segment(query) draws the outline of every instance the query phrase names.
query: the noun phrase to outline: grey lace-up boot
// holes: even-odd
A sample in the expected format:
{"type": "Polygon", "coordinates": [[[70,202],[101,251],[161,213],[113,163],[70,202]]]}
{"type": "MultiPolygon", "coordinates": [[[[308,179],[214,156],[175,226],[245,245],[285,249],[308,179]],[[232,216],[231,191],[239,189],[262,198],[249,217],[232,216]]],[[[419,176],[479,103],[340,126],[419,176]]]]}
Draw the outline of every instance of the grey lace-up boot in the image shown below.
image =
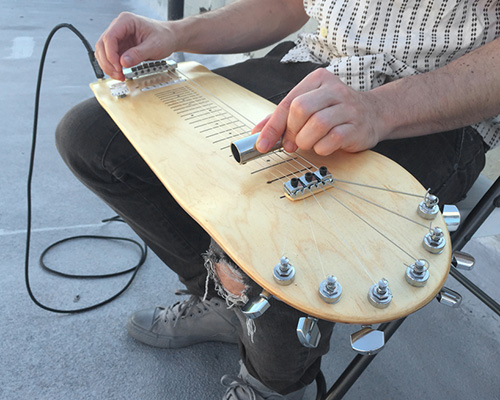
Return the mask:
{"type": "Polygon", "coordinates": [[[203,300],[197,296],[192,296],[188,299],[168,307],[159,307],[138,311],[131,315],[126,325],[129,335],[141,342],[155,347],[166,348],[179,348],[207,341],[219,341],[233,343],[238,343],[237,325],[238,320],[233,309],[228,309],[225,302],[219,298],[213,298],[209,300],[203,300]]]}
{"type": "Polygon", "coordinates": [[[244,365],[240,360],[240,371],[238,377],[226,375],[222,377],[221,384],[228,387],[222,400],[301,400],[305,392],[306,388],[301,389],[295,392],[286,395],[282,395],[268,388],[250,374],[244,365]]]}

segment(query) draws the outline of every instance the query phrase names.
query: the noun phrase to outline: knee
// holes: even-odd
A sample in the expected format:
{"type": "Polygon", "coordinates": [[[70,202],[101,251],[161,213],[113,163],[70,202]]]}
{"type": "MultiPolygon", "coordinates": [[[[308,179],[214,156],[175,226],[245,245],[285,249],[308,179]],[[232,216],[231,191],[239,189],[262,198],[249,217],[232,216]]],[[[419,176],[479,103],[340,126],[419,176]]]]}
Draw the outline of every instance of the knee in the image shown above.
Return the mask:
{"type": "Polygon", "coordinates": [[[105,134],[108,130],[111,123],[116,131],[116,126],[95,99],[91,98],[78,104],[70,109],[64,116],[59,123],[55,132],[55,138],[56,146],[61,156],[70,169],[77,175],[80,175],[90,168],[97,167],[98,163],[99,153],[105,152],[106,138],[110,136],[105,134]]]}
{"type": "Polygon", "coordinates": [[[89,130],[85,125],[90,122],[87,118],[88,114],[87,108],[90,106],[91,101],[87,100],[75,106],[68,111],[61,120],[56,128],[55,137],[56,146],[61,156],[68,165],[72,165],[73,164],[78,153],[76,150],[81,148],[81,146],[84,142],[83,138],[84,138],[89,130]]]}
{"type": "Polygon", "coordinates": [[[221,297],[225,299],[228,304],[241,306],[248,302],[249,282],[249,278],[232,262],[216,242],[212,240],[209,249],[203,255],[205,263],[209,276],[214,282],[216,290],[221,297]]]}

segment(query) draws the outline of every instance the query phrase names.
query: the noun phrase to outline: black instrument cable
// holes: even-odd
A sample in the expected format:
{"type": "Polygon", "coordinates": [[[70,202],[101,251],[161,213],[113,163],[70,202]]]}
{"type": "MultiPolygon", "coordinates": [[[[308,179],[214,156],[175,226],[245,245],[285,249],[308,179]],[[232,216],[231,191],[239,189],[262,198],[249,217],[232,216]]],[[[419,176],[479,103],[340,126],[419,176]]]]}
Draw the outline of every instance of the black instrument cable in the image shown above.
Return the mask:
{"type": "MultiPolygon", "coordinates": [[[[27,182],[27,224],[26,241],[25,264],[25,282],[28,293],[32,301],[38,306],[45,310],[57,313],[79,313],[89,311],[104,305],[114,300],[127,290],[136,276],[140,268],[145,262],[147,255],[147,248],[146,244],[142,245],[138,242],[132,239],[111,236],[83,235],[70,237],[54,243],[44,250],[40,256],[39,263],[42,268],[60,276],[81,279],[86,279],[109,278],[133,272],[129,280],[123,288],[117,293],[111,297],[99,303],[83,308],[66,310],[56,309],[45,305],[38,301],[32,292],[29,280],[29,264],[31,233],[32,207],[32,182],[34,166],[38,119],[41,87],[44,64],[50,42],[55,33],[62,28],[68,28],[79,37],[86,48],[88,53],[89,59],[97,79],[104,79],[104,74],[95,57],[93,48],[85,38],[73,25],[67,23],[63,23],[55,26],[49,34],[47,38],[42,52],[38,74],[35,99],[32,141],[27,182]],[[114,240],[131,242],[139,247],[141,255],[139,261],[135,266],[125,270],[109,274],[95,275],[67,274],[48,267],[44,261],[46,254],[55,247],[63,243],[80,239],[114,240]]],[[[102,220],[102,222],[124,221],[118,217],[102,220]]]]}

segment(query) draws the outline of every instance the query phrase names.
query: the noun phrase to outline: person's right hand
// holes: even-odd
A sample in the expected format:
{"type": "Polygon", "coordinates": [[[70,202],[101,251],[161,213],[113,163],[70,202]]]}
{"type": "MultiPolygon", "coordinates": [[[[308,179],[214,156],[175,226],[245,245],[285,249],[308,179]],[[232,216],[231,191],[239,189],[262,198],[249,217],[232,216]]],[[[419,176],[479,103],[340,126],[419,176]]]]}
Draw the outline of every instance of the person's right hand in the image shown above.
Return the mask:
{"type": "Polygon", "coordinates": [[[104,72],[112,78],[123,81],[125,79],[121,68],[129,68],[144,61],[162,59],[169,56],[174,50],[174,46],[175,40],[167,22],[159,21],[139,16],[128,12],[124,12],[119,15],[109,26],[96,43],[96,49],[95,54],[98,62],[104,72]]]}

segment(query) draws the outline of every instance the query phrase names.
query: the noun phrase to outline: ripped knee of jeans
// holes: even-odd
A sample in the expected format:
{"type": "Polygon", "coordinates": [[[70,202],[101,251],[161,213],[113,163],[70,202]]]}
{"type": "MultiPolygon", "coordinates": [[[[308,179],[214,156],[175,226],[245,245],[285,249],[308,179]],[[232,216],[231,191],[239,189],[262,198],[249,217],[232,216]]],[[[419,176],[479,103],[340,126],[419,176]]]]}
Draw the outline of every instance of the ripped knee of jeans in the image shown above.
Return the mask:
{"type": "Polygon", "coordinates": [[[238,306],[242,306],[248,302],[248,292],[250,287],[249,282],[249,278],[234,264],[220,247],[213,239],[209,248],[203,255],[205,266],[208,272],[207,281],[207,287],[209,278],[213,280],[217,293],[224,299],[229,307],[238,306]]]}

